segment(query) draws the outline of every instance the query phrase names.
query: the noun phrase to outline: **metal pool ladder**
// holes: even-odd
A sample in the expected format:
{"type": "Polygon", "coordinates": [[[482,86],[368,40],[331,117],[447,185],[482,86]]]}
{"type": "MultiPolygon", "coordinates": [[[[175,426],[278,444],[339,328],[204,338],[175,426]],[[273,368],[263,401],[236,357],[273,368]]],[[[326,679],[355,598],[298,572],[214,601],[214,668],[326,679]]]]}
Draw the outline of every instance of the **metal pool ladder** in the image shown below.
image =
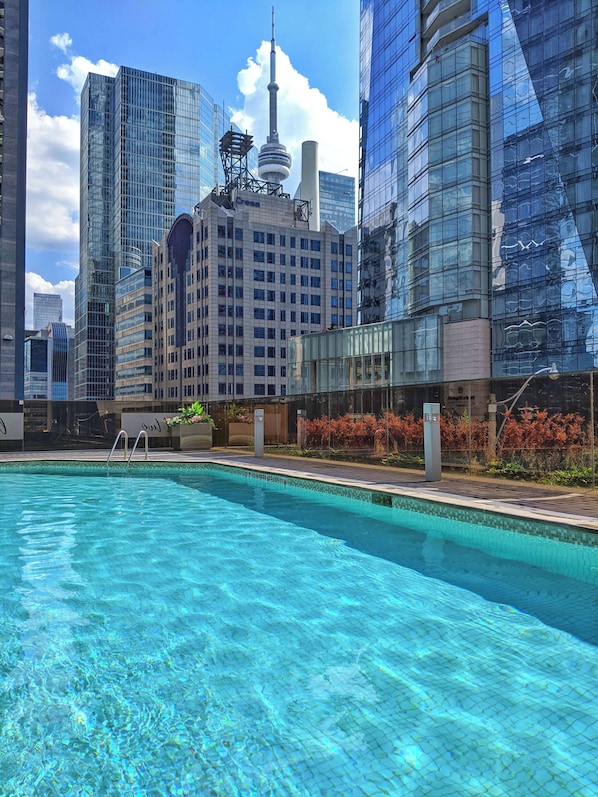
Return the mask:
{"type": "Polygon", "coordinates": [[[134,444],[131,450],[131,452],[127,461],[127,468],[129,467],[132,458],[138,444],[142,436],[144,437],[145,461],[149,460],[148,459],[148,436],[147,431],[141,430],[138,434],[134,444]]]}
{"type": "Polygon", "coordinates": [[[124,439],[123,454],[123,459],[126,460],[127,459],[128,445],[128,433],[124,429],[120,429],[113,445],[106,462],[107,467],[121,437],[125,438],[124,439]]]}

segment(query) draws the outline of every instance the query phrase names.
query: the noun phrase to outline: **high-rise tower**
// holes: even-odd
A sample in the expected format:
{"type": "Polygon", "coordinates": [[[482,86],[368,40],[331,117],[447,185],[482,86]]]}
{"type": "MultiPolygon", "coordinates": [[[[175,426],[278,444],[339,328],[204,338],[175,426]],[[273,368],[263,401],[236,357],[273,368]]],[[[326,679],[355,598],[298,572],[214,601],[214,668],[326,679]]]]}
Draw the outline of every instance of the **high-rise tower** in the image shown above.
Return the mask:
{"type": "Polygon", "coordinates": [[[287,151],[285,146],[280,143],[277,126],[277,98],[278,86],[276,82],[276,54],[274,8],[272,8],[272,31],[270,61],[270,81],[268,86],[269,98],[269,133],[266,144],[261,147],[258,158],[258,171],[259,177],[274,186],[279,186],[284,179],[288,178],[292,162],[291,156],[287,151]]]}
{"type": "Polygon", "coordinates": [[[23,398],[23,361],[25,286],[25,222],[27,102],[28,18],[28,0],[4,0],[0,5],[0,399],[23,398]]]}
{"type": "MultiPolygon", "coordinates": [[[[89,74],[83,89],[81,105],[81,154],[80,271],[76,281],[75,309],[76,321],[76,399],[111,399],[115,393],[115,338],[125,347],[134,336],[125,334],[115,315],[115,283],[137,269],[151,267],[152,241],[159,240],[180,212],[188,211],[223,178],[217,141],[230,126],[230,119],[200,85],[122,66],[115,78],[89,74]]],[[[149,344],[142,340],[140,346],[142,355],[149,344]]],[[[128,349],[123,356],[132,357],[128,349]]]]}
{"type": "Polygon", "coordinates": [[[441,0],[361,0],[361,157],[359,202],[360,242],[360,323],[434,317],[442,324],[444,356],[460,366],[455,371],[445,368],[444,379],[462,377],[463,351],[485,345],[493,376],[528,374],[554,361],[562,372],[598,367],[598,252],[595,211],[598,198],[595,155],[598,137],[593,121],[597,108],[593,46],[598,0],[576,3],[565,0],[441,0]]]}

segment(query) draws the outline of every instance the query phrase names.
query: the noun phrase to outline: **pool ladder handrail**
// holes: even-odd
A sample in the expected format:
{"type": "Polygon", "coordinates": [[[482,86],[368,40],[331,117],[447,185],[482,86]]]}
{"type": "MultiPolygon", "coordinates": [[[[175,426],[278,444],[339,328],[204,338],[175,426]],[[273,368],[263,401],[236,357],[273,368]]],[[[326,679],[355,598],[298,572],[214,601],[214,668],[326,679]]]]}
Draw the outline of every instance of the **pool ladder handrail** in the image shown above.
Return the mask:
{"type": "Polygon", "coordinates": [[[126,462],[128,450],[128,433],[124,429],[120,429],[118,433],[111,450],[108,456],[106,463],[107,467],[121,437],[125,438],[124,439],[123,454],[123,458],[126,462]]]}
{"type": "Polygon", "coordinates": [[[148,459],[148,434],[146,430],[141,430],[138,434],[134,444],[131,450],[127,463],[127,468],[129,467],[132,458],[141,437],[144,436],[145,461],[149,460],[148,459]]]}

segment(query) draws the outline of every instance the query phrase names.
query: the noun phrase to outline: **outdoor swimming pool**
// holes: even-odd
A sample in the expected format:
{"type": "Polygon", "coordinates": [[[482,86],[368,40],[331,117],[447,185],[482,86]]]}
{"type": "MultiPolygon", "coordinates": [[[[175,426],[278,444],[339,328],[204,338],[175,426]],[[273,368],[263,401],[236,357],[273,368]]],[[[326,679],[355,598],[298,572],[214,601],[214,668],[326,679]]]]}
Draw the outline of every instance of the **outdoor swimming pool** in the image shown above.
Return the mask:
{"type": "Polygon", "coordinates": [[[103,795],[130,797],[172,795],[286,797],[414,795],[421,797],[547,797],[595,797],[598,732],[598,550],[435,518],[207,471],[147,472],[138,476],[0,472],[0,794],[15,797],[103,795]],[[481,549],[466,546],[475,537],[481,549]]]}

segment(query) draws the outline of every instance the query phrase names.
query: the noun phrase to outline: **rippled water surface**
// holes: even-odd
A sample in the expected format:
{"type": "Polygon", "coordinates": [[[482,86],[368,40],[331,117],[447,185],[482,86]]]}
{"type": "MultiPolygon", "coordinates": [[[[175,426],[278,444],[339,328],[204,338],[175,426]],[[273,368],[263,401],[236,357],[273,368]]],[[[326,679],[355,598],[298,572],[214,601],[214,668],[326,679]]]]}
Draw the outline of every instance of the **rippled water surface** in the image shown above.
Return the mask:
{"type": "Polygon", "coordinates": [[[0,794],[14,797],[106,795],[140,797],[147,795],[354,797],[390,795],[516,797],[595,797],[598,735],[598,617],[596,553],[562,543],[540,542],[549,553],[547,570],[532,564],[524,549],[538,543],[522,536],[521,552],[506,556],[501,532],[478,528],[485,550],[466,548],[455,525],[370,506],[358,515],[352,503],[202,474],[177,478],[32,475],[0,475],[0,794]]]}

